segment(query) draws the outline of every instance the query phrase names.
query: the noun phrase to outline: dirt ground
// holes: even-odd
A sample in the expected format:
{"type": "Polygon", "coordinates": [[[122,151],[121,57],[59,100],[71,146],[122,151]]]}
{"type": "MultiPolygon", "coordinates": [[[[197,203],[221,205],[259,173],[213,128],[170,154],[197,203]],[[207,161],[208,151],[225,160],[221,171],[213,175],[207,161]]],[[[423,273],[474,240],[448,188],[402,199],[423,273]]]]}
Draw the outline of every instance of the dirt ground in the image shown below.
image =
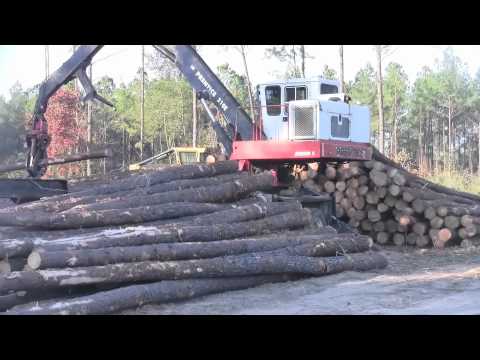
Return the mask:
{"type": "Polygon", "coordinates": [[[207,296],[178,303],[155,305],[147,305],[135,310],[125,311],[121,314],[233,314],[241,315],[288,314],[460,314],[480,314],[480,248],[449,248],[444,250],[428,249],[423,250],[419,249],[384,247],[383,250],[389,261],[389,265],[386,269],[362,273],[350,272],[285,283],[263,285],[255,288],[207,296]]]}

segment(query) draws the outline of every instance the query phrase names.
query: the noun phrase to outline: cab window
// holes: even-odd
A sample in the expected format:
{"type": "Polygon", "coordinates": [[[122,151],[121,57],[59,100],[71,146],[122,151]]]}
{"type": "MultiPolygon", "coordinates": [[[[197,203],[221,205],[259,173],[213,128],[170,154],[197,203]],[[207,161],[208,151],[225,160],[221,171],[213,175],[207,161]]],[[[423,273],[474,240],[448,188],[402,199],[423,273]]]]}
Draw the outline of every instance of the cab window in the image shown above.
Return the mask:
{"type": "Polygon", "coordinates": [[[295,100],[295,88],[291,87],[287,87],[286,89],[285,87],[285,101],[287,102],[295,100]]]}
{"type": "Polygon", "coordinates": [[[323,83],[321,85],[320,93],[323,94],[334,94],[338,93],[338,88],[336,85],[332,85],[323,83]]]}
{"type": "Polygon", "coordinates": [[[267,86],[265,89],[265,95],[267,110],[267,114],[271,116],[281,115],[281,87],[279,86],[267,86]]]}
{"type": "Polygon", "coordinates": [[[307,90],[305,86],[301,86],[297,87],[286,87],[285,90],[285,101],[287,102],[297,100],[306,100],[307,98],[307,90]]]}
{"type": "Polygon", "coordinates": [[[306,100],[307,98],[307,92],[306,87],[297,87],[296,90],[296,100],[306,100]]]}

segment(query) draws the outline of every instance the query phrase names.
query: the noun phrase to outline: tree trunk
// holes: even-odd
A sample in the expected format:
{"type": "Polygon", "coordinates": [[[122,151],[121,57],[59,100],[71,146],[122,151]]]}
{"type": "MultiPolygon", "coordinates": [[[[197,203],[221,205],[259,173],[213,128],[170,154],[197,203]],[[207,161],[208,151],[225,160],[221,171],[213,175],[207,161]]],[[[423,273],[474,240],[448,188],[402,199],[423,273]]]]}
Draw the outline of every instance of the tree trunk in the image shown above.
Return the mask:
{"type": "Polygon", "coordinates": [[[477,170],[479,177],[480,175],[480,117],[479,119],[478,128],[478,132],[477,134],[478,138],[477,147],[478,157],[477,170]]]}
{"type": "Polygon", "coordinates": [[[126,131],[124,127],[122,127],[122,169],[126,169],[126,131]]]}
{"type": "Polygon", "coordinates": [[[100,292],[87,296],[64,300],[18,306],[5,314],[10,315],[97,315],[115,313],[126,309],[133,308],[153,303],[160,303],[184,300],[206,295],[228,291],[244,289],[268,283],[274,283],[294,280],[299,278],[298,276],[284,275],[264,275],[262,276],[240,277],[208,279],[197,279],[166,281],[162,281],[148,284],[132,285],[107,291],[100,292]]]}
{"type": "Polygon", "coordinates": [[[95,249],[108,247],[129,246],[135,246],[151,244],[179,242],[202,242],[215,241],[257,235],[266,233],[270,231],[278,231],[290,229],[301,228],[311,224],[312,218],[309,209],[303,209],[300,211],[296,211],[280,214],[262,219],[239,223],[225,224],[216,224],[204,226],[192,226],[184,225],[160,227],[147,227],[143,226],[124,229],[113,235],[106,233],[99,235],[88,236],[84,238],[80,236],[76,238],[45,242],[37,246],[47,251],[57,251],[83,249],[95,249]]]}
{"type": "Polygon", "coordinates": [[[392,147],[392,156],[395,161],[397,160],[398,151],[397,148],[397,135],[398,131],[397,126],[397,118],[398,114],[397,107],[398,106],[397,101],[397,90],[396,85],[395,83],[394,91],[394,95],[393,114],[393,126],[392,147]]]}
{"type": "MultiPolygon", "coordinates": [[[[49,204],[53,202],[63,203],[67,200],[78,199],[79,197],[90,196],[108,195],[126,191],[135,190],[142,188],[151,187],[157,184],[171,182],[176,180],[195,179],[225,174],[237,173],[239,164],[235,161],[223,161],[210,164],[191,164],[164,168],[147,175],[135,175],[107,184],[90,189],[68,194],[51,197],[44,201],[40,201],[25,205],[17,206],[16,209],[43,210],[46,208],[43,204],[49,204]]],[[[2,211],[0,208],[0,215],[2,211]]]]}
{"type": "Polygon", "coordinates": [[[220,175],[213,177],[172,181],[151,186],[141,187],[137,189],[117,192],[112,194],[104,195],[91,195],[75,197],[73,195],[69,198],[65,200],[58,200],[54,197],[28,204],[17,206],[12,210],[17,212],[28,211],[57,212],[65,211],[79,205],[85,205],[89,204],[102,203],[107,201],[114,200],[119,197],[124,197],[135,196],[157,193],[163,193],[172,191],[176,191],[195,188],[205,186],[211,186],[226,183],[250,176],[245,172],[239,172],[230,174],[220,175]]]}
{"type": "Polygon", "coordinates": [[[305,77],[305,66],[306,56],[305,49],[305,45],[300,45],[300,49],[301,65],[301,75],[304,79],[305,77]]]}
{"type": "Polygon", "coordinates": [[[246,172],[239,172],[235,173],[195,179],[175,180],[170,182],[157,184],[152,186],[148,186],[143,188],[139,188],[125,193],[124,192],[115,194],[113,195],[134,194],[146,194],[163,193],[172,191],[176,191],[208,186],[219,185],[225,183],[230,182],[244,178],[251,175],[246,172]]]}
{"type": "Polygon", "coordinates": [[[377,85],[378,105],[379,121],[378,125],[379,139],[379,148],[382,154],[385,152],[384,143],[384,124],[383,101],[383,90],[382,67],[382,49],[381,45],[376,45],[377,63],[377,85]]]}
{"type": "MultiPolygon", "coordinates": [[[[92,143],[92,101],[88,101],[87,106],[87,152],[90,152],[92,143]]],[[[92,175],[91,162],[88,158],[87,160],[87,177],[91,176],[92,175]]],[[[93,81],[92,72],[92,66],[90,63],[89,70],[89,75],[90,81],[93,81]]]]}
{"type": "Polygon", "coordinates": [[[261,202],[256,199],[256,203],[248,204],[242,206],[218,211],[211,213],[193,216],[183,217],[172,220],[171,219],[152,222],[148,225],[156,226],[163,225],[167,226],[179,224],[192,225],[209,225],[227,223],[236,223],[254,220],[293,211],[298,211],[302,210],[302,206],[299,201],[283,202],[261,202]]]}
{"type": "Polygon", "coordinates": [[[292,45],[292,55],[293,61],[294,73],[294,77],[298,77],[299,76],[298,71],[299,73],[296,58],[296,50],[295,45],[292,45]]]}
{"type": "Polygon", "coordinates": [[[141,45],[141,80],[140,103],[140,160],[143,160],[144,151],[144,107],[145,83],[144,56],[144,45],[141,45]]]}
{"type": "Polygon", "coordinates": [[[247,88],[249,96],[250,112],[251,118],[252,116],[252,120],[255,120],[255,116],[254,103],[253,94],[251,86],[250,76],[249,75],[246,57],[246,52],[245,45],[240,45],[241,54],[243,62],[245,74],[247,82],[247,88]]]}
{"type": "Polygon", "coordinates": [[[43,229],[73,229],[131,224],[136,224],[158,220],[180,218],[182,217],[215,212],[225,208],[222,204],[179,202],[168,203],[149,206],[148,205],[131,208],[118,209],[96,210],[92,211],[84,210],[73,212],[71,210],[58,214],[52,214],[44,216],[37,215],[34,217],[29,216],[18,218],[15,226],[37,227],[43,229]]]}
{"type": "Polygon", "coordinates": [[[192,123],[193,121],[192,128],[192,146],[195,147],[197,146],[197,95],[195,89],[192,89],[192,123]]]}
{"type": "Polygon", "coordinates": [[[272,174],[267,172],[262,174],[240,178],[233,182],[229,182],[211,186],[200,187],[189,189],[154,194],[134,196],[126,196],[99,203],[82,205],[74,207],[63,213],[64,214],[77,212],[132,208],[143,206],[147,206],[186,201],[191,202],[226,202],[239,199],[255,191],[269,190],[273,187],[274,179],[272,174]]]}
{"type": "Polygon", "coordinates": [[[26,257],[33,250],[34,244],[30,238],[26,240],[10,240],[0,241],[0,261],[6,258],[15,257],[26,257]]]}
{"type": "Polygon", "coordinates": [[[263,237],[246,239],[226,240],[212,242],[161,244],[86,250],[62,251],[55,252],[41,251],[33,251],[28,258],[28,265],[34,270],[52,268],[98,266],[110,264],[149,261],[164,261],[181,260],[202,259],[249,253],[270,251],[286,247],[315,243],[318,247],[317,256],[334,256],[338,253],[354,253],[368,251],[373,244],[369,237],[360,237],[350,234],[323,234],[313,235],[276,234],[263,237]]]}
{"type": "Polygon", "coordinates": [[[340,87],[339,92],[341,93],[345,92],[344,72],[344,62],[343,49],[343,45],[339,45],[340,64],[340,87]]]}
{"type": "Polygon", "coordinates": [[[303,255],[315,250],[314,246],[286,248],[270,252],[246,254],[207,259],[160,262],[150,262],[124,263],[111,265],[73,268],[57,270],[46,270],[15,272],[0,279],[0,288],[3,292],[44,288],[55,288],[91,284],[128,283],[142,281],[177,280],[185,279],[278,274],[324,275],[348,271],[362,271],[380,268],[384,268],[387,264],[387,260],[382,254],[375,252],[370,252],[323,258],[317,258],[303,255]]]}
{"type": "Polygon", "coordinates": [[[386,157],[379,152],[375,147],[372,147],[373,153],[373,158],[399,170],[401,174],[405,177],[408,182],[410,187],[432,190],[432,191],[444,194],[458,196],[464,199],[468,199],[474,202],[480,202],[480,196],[473,194],[464,192],[456,191],[441,185],[432,183],[413,174],[409,173],[399,165],[386,157]]]}

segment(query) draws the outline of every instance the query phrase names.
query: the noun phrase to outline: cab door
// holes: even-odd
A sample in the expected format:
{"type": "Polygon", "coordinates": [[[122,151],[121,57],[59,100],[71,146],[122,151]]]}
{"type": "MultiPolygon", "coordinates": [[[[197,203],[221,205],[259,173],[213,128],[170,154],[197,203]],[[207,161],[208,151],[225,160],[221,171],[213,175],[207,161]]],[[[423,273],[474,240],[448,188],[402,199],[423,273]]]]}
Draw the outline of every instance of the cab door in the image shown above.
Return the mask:
{"type": "Polygon", "coordinates": [[[283,124],[282,93],[282,85],[266,85],[263,90],[263,96],[265,100],[265,104],[262,108],[263,130],[268,139],[282,140],[288,137],[288,126],[285,130],[283,124]]]}

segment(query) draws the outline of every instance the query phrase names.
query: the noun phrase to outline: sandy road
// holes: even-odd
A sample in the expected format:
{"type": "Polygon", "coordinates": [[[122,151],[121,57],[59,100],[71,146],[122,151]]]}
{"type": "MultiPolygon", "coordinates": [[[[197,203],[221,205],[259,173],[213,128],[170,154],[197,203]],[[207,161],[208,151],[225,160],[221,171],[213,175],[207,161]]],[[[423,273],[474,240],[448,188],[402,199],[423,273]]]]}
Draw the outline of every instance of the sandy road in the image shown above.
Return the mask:
{"type": "Polygon", "coordinates": [[[265,285],[255,288],[208,296],[179,303],[158,305],[147,305],[136,310],[126,311],[122,314],[305,314],[480,314],[480,249],[469,249],[453,248],[445,250],[427,250],[384,248],[390,263],[389,268],[379,271],[362,273],[350,272],[286,283],[265,285]]]}

